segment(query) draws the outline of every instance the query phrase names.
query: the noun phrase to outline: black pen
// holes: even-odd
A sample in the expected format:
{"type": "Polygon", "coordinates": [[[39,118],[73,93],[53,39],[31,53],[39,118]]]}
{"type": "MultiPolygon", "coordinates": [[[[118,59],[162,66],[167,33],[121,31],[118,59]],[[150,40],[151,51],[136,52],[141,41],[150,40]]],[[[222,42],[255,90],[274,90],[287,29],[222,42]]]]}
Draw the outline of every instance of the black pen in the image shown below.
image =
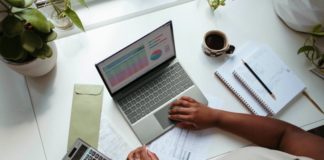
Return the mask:
{"type": "Polygon", "coordinates": [[[275,96],[270,90],[263,82],[258,76],[246,62],[242,59],[242,61],[243,63],[254,76],[261,84],[271,96],[273,99],[276,99],[275,96]]]}

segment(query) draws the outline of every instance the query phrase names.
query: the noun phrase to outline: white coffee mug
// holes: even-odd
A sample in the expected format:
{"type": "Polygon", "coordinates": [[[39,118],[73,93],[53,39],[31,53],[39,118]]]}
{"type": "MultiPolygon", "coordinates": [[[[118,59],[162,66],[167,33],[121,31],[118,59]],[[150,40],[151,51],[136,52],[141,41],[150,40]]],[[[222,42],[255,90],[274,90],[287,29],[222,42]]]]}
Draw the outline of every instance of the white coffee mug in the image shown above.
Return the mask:
{"type": "Polygon", "coordinates": [[[222,32],[218,30],[210,30],[212,31],[208,31],[204,36],[203,45],[202,43],[202,48],[205,54],[209,56],[213,56],[216,57],[225,54],[231,54],[234,52],[235,48],[234,46],[229,44],[226,35],[222,32]]]}

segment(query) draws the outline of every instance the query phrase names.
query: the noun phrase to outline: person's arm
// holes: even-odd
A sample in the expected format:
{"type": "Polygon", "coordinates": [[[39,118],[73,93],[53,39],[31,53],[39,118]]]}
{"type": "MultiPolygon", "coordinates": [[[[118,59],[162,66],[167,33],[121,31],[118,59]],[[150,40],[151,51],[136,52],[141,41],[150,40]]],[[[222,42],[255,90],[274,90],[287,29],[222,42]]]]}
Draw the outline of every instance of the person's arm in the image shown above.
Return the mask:
{"type": "Polygon", "coordinates": [[[254,143],[261,146],[273,149],[277,149],[288,153],[300,156],[305,156],[317,159],[324,159],[324,139],[304,131],[297,127],[285,122],[271,118],[237,113],[228,112],[211,108],[198,102],[191,98],[187,97],[183,97],[172,105],[173,107],[170,111],[170,116],[169,118],[178,122],[177,126],[189,129],[202,129],[212,127],[217,127],[235,134],[249,140],[254,143]]]}

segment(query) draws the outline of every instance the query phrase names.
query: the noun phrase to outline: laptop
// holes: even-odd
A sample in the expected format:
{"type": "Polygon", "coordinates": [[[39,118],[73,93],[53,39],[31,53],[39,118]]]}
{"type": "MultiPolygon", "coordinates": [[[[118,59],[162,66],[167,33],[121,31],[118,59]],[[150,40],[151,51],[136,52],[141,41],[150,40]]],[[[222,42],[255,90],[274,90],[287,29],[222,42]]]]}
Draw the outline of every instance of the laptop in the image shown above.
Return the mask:
{"type": "Polygon", "coordinates": [[[174,122],[168,119],[168,112],[170,108],[170,104],[183,96],[189,96],[204,104],[207,104],[207,100],[182,67],[176,58],[176,53],[174,41],[172,22],[169,21],[143,37],[102,61],[96,64],[97,69],[108,90],[116,105],[142,144],[147,144],[161,135],[170,129],[174,126],[174,122]]]}

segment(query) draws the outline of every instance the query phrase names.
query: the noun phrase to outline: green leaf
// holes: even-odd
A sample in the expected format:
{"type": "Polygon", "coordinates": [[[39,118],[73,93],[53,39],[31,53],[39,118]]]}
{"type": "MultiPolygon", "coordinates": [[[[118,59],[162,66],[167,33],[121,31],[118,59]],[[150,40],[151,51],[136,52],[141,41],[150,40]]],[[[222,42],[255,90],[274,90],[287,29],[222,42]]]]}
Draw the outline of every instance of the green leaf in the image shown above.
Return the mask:
{"type": "Polygon", "coordinates": [[[9,37],[14,37],[22,33],[23,29],[23,22],[22,22],[17,18],[13,16],[7,16],[3,21],[2,26],[4,34],[9,37]]]}
{"type": "Polygon", "coordinates": [[[324,59],[320,59],[318,62],[318,66],[320,67],[324,65],[324,59]]]}
{"type": "Polygon", "coordinates": [[[54,24],[50,21],[48,21],[50,28],[50,29],[54,29],[55,28],[54,24]]]}
{"type": "Polygon", "coordinates": [[[304,53],[302,52],[306,53],[305,52],[313,51],[314,53],[315,49],[313,46],[304,46],[302,47],[298,50],[297,54],[304,53]]]}
{"type": "Polygon", "coordinates": [[[319,24],[315,26],[312,31],[314,33],[322,31],[321,30],[322,25],[320,24],[319,24]]]}
{"type": "Polygon", "coordinates": [[[21,48],[21,44],[19,36],[17,36],[13,38],[6,37],[2,37],[0,40],[0,53],[5,59],[9,60],[13,60],[13,61],[21,59],[24,55],[25,53],[22,47],[21,48]]]}
{"type": "Polygon", "coordinates": [[[42,48],[41,49],[37,49],[36,51],[32,53],[33,56],[39,58],[43,59],[51,57],[53,53],[51,48],[48,44],[44,44],[42,48]]]}
{"type": "Polygon", "coordinates": [[[311,33],[312,35],[316,36],[320,36],[320,37],[324,36],[324,32],[315,32],[311,33]]]}
{"type": "Polygon", "coordinates": [[[22,8],[28,7],[36,0],[5,0],[7,3],[15,7],[22,8]]]}
{"type": "Polygon", "coordinates": [[[35,51],[37,49],[39,49],[43,47],[43,43],[39,35],[32,31],[28,31],[28,30],[24,32],[21,36],[22,47],[27,51],[31,53],[35,51]]]}
{"type": "Polygon", "coordinates": [[[83,31],[85,31],[82,23],[80,19],[76,13],[70,8],[68,8],[64,11],[65,13],[77,27],[83,31]]]}
{"type": "Polygon", "coordinates": [[[57,33],[53,30],[52,29],[50,33],[44,33],[38,32],[38,34],[44,43],[45,42],[49,42],[55,40],[57,37],[57,33]]]}
{"type": "Polygon", "coordinates": [[[81,5],[87,7],[88,7],[85,1],[86,0],[78,0],[81,5]]]}
{"type": "Polygon", "coordinates": [[[52,30],[53,31],[43,37],[43,39],[45,42],[49,42],[55,40],[57,37],[57,33],[56,32],[52,30]]]}
{"type": "Polygon", "coordinates": [[[225,4],[225,0],[208,0],[210,7],[214,10],[215,10],[220,6],[224,6],[225,4]]]}
{"type": "Polygon", "coordinates": [[[6,2],[12,6],[21,8],[25,6],[25,2],[22,0],[5,0],[6,2]]]}
{"type": "Polygon", "coordinates": [[[49,33],[51,28],[50,24],[46,18],[41,12],[36,9],[32,8],[28,8],[22,11],[17,13],[17,15],[18,15],[27,21],[27,23],[29,23],[37,30],[44,33],[49,33]]]}

